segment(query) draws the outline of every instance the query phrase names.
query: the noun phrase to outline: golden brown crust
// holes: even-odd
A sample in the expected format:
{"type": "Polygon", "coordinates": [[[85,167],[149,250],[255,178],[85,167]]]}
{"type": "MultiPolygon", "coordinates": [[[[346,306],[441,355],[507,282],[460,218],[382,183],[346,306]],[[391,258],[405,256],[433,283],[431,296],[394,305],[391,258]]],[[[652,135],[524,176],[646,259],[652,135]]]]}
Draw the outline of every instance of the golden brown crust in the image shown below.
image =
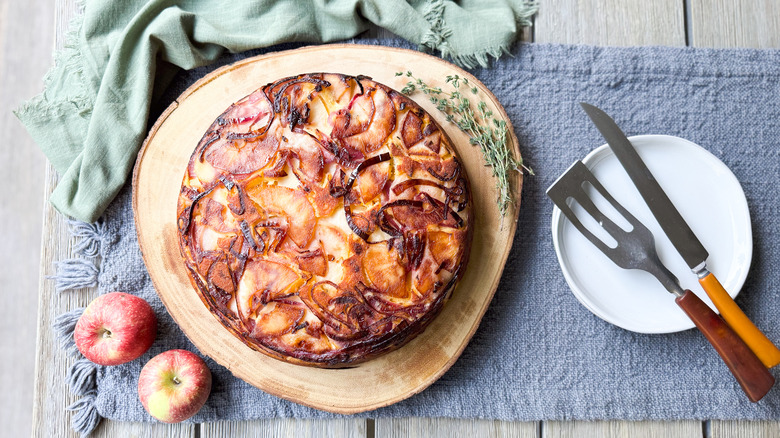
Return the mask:
{"type": "Polygon", "coordinates": [[[408,98],[369,78],[320,73],[289,77],[265,86],[229,107],[210,127],[195,149],[184,176],[177,211],[180,248],[192,282],[203,302],[225,327],[250,347],[287,362],[324,367],[349,366],[399,347],[421,332],[440,310],[463,271],[469,255],[472,216],[468,181],[447,137],[426,112],[408,98]]]}

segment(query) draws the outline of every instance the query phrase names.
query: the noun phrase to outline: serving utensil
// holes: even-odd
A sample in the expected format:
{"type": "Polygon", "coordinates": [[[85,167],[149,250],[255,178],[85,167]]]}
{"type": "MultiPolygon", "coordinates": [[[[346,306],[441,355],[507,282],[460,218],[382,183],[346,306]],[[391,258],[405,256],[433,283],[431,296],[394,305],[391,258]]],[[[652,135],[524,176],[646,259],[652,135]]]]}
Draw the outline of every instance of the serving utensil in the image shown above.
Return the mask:
{"type": "Polygon", "coordinates": [[[658,257],[651,232],[611,196],[582,161],[576,161],[547,191],[548,195],[579,232],[619,267],[626,269],[640,269],[653,275],[675,297],[675,302],[688,316],[720,355],[750,400],[757,403],[774,385],[774,378],[756,355],[738,335],[694,293],[681,287],[677,279],[663,264],[658,257]],[[609,245],[586,227],[571,207],[576,202],[616,242],[616,246],[609,245]],[[597,207],[592,199],[592,189],[598,192],[630,226],[630,230],[623,229],[597,207]]]}
{"type": "Polygon", "coordinates": [[[780,351],[753,323],[738,306],[719,281],[707,268],[706,261],[709,255],[707,251],[656,180],[626,136],[610,116],[600,109],[587,103],[580,104],[607,141],[618,160],[626,171],[666,235],[686,263],[697,276],[701,285],[726,322],[748,345],[768,369],[780,364],[780,351]]]}

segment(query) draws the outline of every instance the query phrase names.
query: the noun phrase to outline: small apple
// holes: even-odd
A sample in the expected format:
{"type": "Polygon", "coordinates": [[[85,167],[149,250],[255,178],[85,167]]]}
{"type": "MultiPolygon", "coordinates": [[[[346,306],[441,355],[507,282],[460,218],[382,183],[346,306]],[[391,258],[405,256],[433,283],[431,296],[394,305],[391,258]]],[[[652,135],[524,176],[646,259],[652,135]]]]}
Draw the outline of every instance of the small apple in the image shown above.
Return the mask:
{"type": "Polygon", "coordinates": [[[134,360],[146,352],[155,340],[157,328],[157,319],[150,305],[143,298],[120,292],[113,292],[99,296],[89,304],[76,324],[74,336],[77,349],[89,360],[100,365],[118,365],[134,360]]]}
{"type": "Polygon", "coordinates": [[[197,355],[189,351],[177,349],[164,352],[151,359],[141,370],[138,383],[138,392],[140,400],[147,412],[160,421],[167,423],[176,423],[186,420],[194,415],[202,408],[210,394],[212,382],[212,375],[206,363],[197,355]]]}

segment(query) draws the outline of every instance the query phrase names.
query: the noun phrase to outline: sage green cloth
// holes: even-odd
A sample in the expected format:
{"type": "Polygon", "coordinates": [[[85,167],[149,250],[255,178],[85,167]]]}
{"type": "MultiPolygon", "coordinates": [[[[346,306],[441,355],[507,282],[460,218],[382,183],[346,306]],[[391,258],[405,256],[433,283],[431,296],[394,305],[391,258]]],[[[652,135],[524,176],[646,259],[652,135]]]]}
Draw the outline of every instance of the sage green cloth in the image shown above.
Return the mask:
{"type": "Polygon", "coordinates": [[[466,0],[457,2],[440,0],[297,0],[276,1],[154,0],[90,1],[83,2],[83,11],[45,80],[45,91],[15,112],[60,175],[60,182],[49,199],[60,212],[86,222],[95,222],[129,176],[146,132],[150,104],[155,94],[161,92],[179,69],[189,69],[212,62],[226,51],[238,52],[285,42],[328,42],[354,37],[368,28],[369,22],[384,28],[428,51],[438,51],[444,57],[467,67],[487,64],[489,56],[500,57],[518,38],[521,25],[526,25],[535,8],[528,0],[466,0]]]}

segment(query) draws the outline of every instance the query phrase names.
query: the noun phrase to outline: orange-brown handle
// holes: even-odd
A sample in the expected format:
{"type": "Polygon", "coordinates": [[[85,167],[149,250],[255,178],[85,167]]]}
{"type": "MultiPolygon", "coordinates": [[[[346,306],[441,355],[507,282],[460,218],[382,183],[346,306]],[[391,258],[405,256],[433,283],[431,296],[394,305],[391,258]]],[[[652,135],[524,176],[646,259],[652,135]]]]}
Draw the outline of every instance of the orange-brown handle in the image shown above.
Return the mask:
{"type": "Polygon", "coordinates": [[[774,383],[774,377],[746,344],[724,321],[720,316],[715,313],[699,298],[688,289],[683,296],[676,298],[676,302],[686,313],[713,346],[724,361],[752,403],[757,402],[770,390],[774,383]]]}
{"type": "Polygon", "coordinates": [[[780,351],[752,322],[738,306],[713,274],[709,274],[699,280],[702,286],[726,322],[745,342],[768,369],[780,364],[780,351]]]}

